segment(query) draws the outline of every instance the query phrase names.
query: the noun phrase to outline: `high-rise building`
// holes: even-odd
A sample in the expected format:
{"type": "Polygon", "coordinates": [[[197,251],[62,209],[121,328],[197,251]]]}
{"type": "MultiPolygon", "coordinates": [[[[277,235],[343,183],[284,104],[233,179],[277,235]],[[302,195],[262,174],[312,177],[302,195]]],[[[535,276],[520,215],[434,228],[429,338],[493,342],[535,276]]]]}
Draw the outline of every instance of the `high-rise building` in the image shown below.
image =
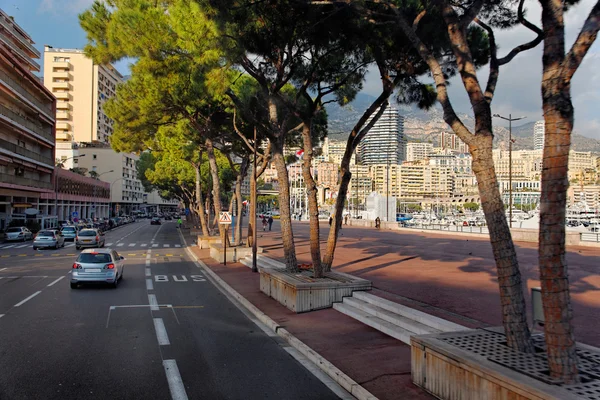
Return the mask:
{"type": "Polygon", "coordinates": [[[534,133],[533,137],[534,145],[534,150],[543,150],[544,146],[545,128],[545,120],[541,120],[534,123],[534,133]]]}
{"type": "Polygon", "coordinates": [[[54,95],[57,99],[56,124],[56,135],[57,143],[61,143],[57,152],[57,158],[69,158],[76,154],[76,149],[70,148],[64,144],[74,142],[91,143],[95,142],[108,143],[113,130],[114,121],[105,114],[103,108],[106,101],[115,95],[117,85],[123,80],[123,76],[111,65],[98,65],[85,55],[82,50],[74,49],[62,49],[45,46],[44,57],[44,84],[54,95]]]}
{"type": "MultiPolygon", "coordinates": [[[[341,165],[342,160],[345,153],[347,143],[345,140],[341,141],[336,140],[332,140],[328,138],[325,138],[323,144],[323,154],[325,161],[331,162],[336,164],[341,165]]],[[[350,164],[354,164],[355,160],[355,154],[353,154],[351,158],[350,164]]]]}
{"type": "Polygon", "coordinates": [[[428,158],[429,154],[433,152],[433,143],[424,143],[412,142],[407,144],[407,152],[406,161],[411,161],[422,160],[428,158]]]}
{"type": "Polygon", "coordinates": [[[55,99],[33,73],[41,68],[35,60],[40,57],[40,53],[36,50],[30,37],[10,16],[0,9],[0,231],[13,219],[21,219],[25,222],[26,215],[35,217],[42,227],[51,226],[52,205],[55,140],[55,99]]]}
{"type": "Polygon", "coordinates": [[[338,183],[339,179],[339,165],[334,163],[328,162],[323,162],[318,164],[317,169],[317,181],[319,185],[326,187],[333,191],[337,192],[338,183]]]}
{"type": "Polygon", "coordinates": [[[406,159],[406,139],[404,135],[404,117],[399,114],[397,109],[393,105],[389,104],[379,119],[368,132],[359,145],[359,158],[361,163],[365,165],[384,164],[392,164],[397,165],[406,159]]]}

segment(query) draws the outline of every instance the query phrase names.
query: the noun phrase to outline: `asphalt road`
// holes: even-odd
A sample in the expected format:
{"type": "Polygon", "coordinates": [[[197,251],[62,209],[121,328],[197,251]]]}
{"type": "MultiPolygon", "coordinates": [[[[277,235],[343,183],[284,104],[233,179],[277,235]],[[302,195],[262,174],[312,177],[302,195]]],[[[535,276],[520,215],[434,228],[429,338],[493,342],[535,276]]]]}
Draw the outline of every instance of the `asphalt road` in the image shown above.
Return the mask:
{"type": "Polygon", "coordinates": [[[146,219],[106,233],[106,243],[126,258],[124,277],[117,289],[98,285],[81,287],[74,290],[69,287],[70,268],[78,252],[72,245],[56,250],[33,250],[30,242],[15,244],[0,244],[0,399],[287,399],[338,399],[333,392],[289,354],[283,346],[251,321],[203,275],[202,271],[185,254],[175,223],[167,222],[160,226],[151,226],[146,219]]]}

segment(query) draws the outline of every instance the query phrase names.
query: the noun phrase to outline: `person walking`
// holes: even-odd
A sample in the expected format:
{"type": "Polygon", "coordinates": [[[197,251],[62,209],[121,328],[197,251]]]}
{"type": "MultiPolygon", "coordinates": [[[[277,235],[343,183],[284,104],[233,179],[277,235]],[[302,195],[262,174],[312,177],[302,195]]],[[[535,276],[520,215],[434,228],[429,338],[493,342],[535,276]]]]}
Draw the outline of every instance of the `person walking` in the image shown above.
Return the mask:
{"type": "Polygon", "coordinates": [[[272,229],[272,225],[274,221],[273,217],[271,216],[270,215],[268,219],[269,231],[273,230],[272,229]]]}
{"type": "Polygon", "coordinates": [[[178,229],[180,229],[182,224],[182,220],[180,216],[177,221],[178,227],[177,225],[178,229]]]}
{"type": "Polygon", "coordinates": [[[329,219],[329,226],[331,227],[333,220],[332,216],[330,216],[329,219]]]}
{"type": "Polygon", "coordinates": [[[267,220],[263,215],[262,220],[263,231],[266,231],[267,224],[267,220]]]}
{"type": "Polygon", "coordinates": [[[346,225],[348,225],[348,214],[346,214],[344,218],[345,224],[346,225]]]}

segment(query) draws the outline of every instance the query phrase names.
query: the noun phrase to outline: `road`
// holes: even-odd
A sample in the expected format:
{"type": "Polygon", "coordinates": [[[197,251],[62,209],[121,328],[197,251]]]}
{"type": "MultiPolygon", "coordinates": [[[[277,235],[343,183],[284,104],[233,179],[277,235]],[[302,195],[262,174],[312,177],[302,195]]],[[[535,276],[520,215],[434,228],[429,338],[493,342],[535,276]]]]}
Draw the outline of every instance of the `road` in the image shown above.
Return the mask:
{"type": "Polygon", "coordinates": [[[70,268],[78,252],[73,245],[57,250],[33,250],[30,242],[22,244],[0,244],[0,399],[306,399],[334,399],[339,397],[290,354],[282,343],[262,330],[219,290],[186,255],[175,222],[167,222],[160,226],[151,226],[147,219],[115,229],[106,234],[106,243],[126,258],[124,277],[117,289],[101,286],[84,286],[74,290],[69,287],[70,268]]]}

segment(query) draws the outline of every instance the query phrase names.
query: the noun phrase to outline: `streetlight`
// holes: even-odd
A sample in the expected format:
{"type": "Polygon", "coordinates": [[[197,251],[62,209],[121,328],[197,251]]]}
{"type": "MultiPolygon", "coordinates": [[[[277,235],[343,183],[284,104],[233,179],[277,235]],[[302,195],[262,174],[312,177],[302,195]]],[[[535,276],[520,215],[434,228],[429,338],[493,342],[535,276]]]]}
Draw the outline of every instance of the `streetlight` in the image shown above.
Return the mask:
{"type": "MultiPolygon", "coordinates": [[[[96,189],[97,185],[94,185],[93,189],[94,205],[94,218],[96,218],[97,208],[96,189]]],[[[105,174],[114,172],[114,170],[110,170],[96,175],[94,179],[99,180],[100,176],[104,175],[105,174]]]]}
{"type": "Polygon", "coordinates": [[[509,121],[509,225],[512,229],[512,142],[513,144],[512,135],[512,122],[520,120],[526,118],[526,116],[516,118],[512,118],[512,114],[509,114],[509,117],[504,117],[498,114],[493,114],[493,116],[509,121]]]}
{"type": "Polygon", "coordinates": [[[59,214],[58,211],[58,173],[56,169],[56,167],[60,167],[60,169],[62,169],[64,165],[65,162],[71,159],[75,159],[83,157],[85,157],[85,154],[81,155],[76,155],[72,156],[60,161],[56,166],[54,172],[54,178],[55,200],[55,205],[57,220],[57,225],[58,223],[59,214]]]}

